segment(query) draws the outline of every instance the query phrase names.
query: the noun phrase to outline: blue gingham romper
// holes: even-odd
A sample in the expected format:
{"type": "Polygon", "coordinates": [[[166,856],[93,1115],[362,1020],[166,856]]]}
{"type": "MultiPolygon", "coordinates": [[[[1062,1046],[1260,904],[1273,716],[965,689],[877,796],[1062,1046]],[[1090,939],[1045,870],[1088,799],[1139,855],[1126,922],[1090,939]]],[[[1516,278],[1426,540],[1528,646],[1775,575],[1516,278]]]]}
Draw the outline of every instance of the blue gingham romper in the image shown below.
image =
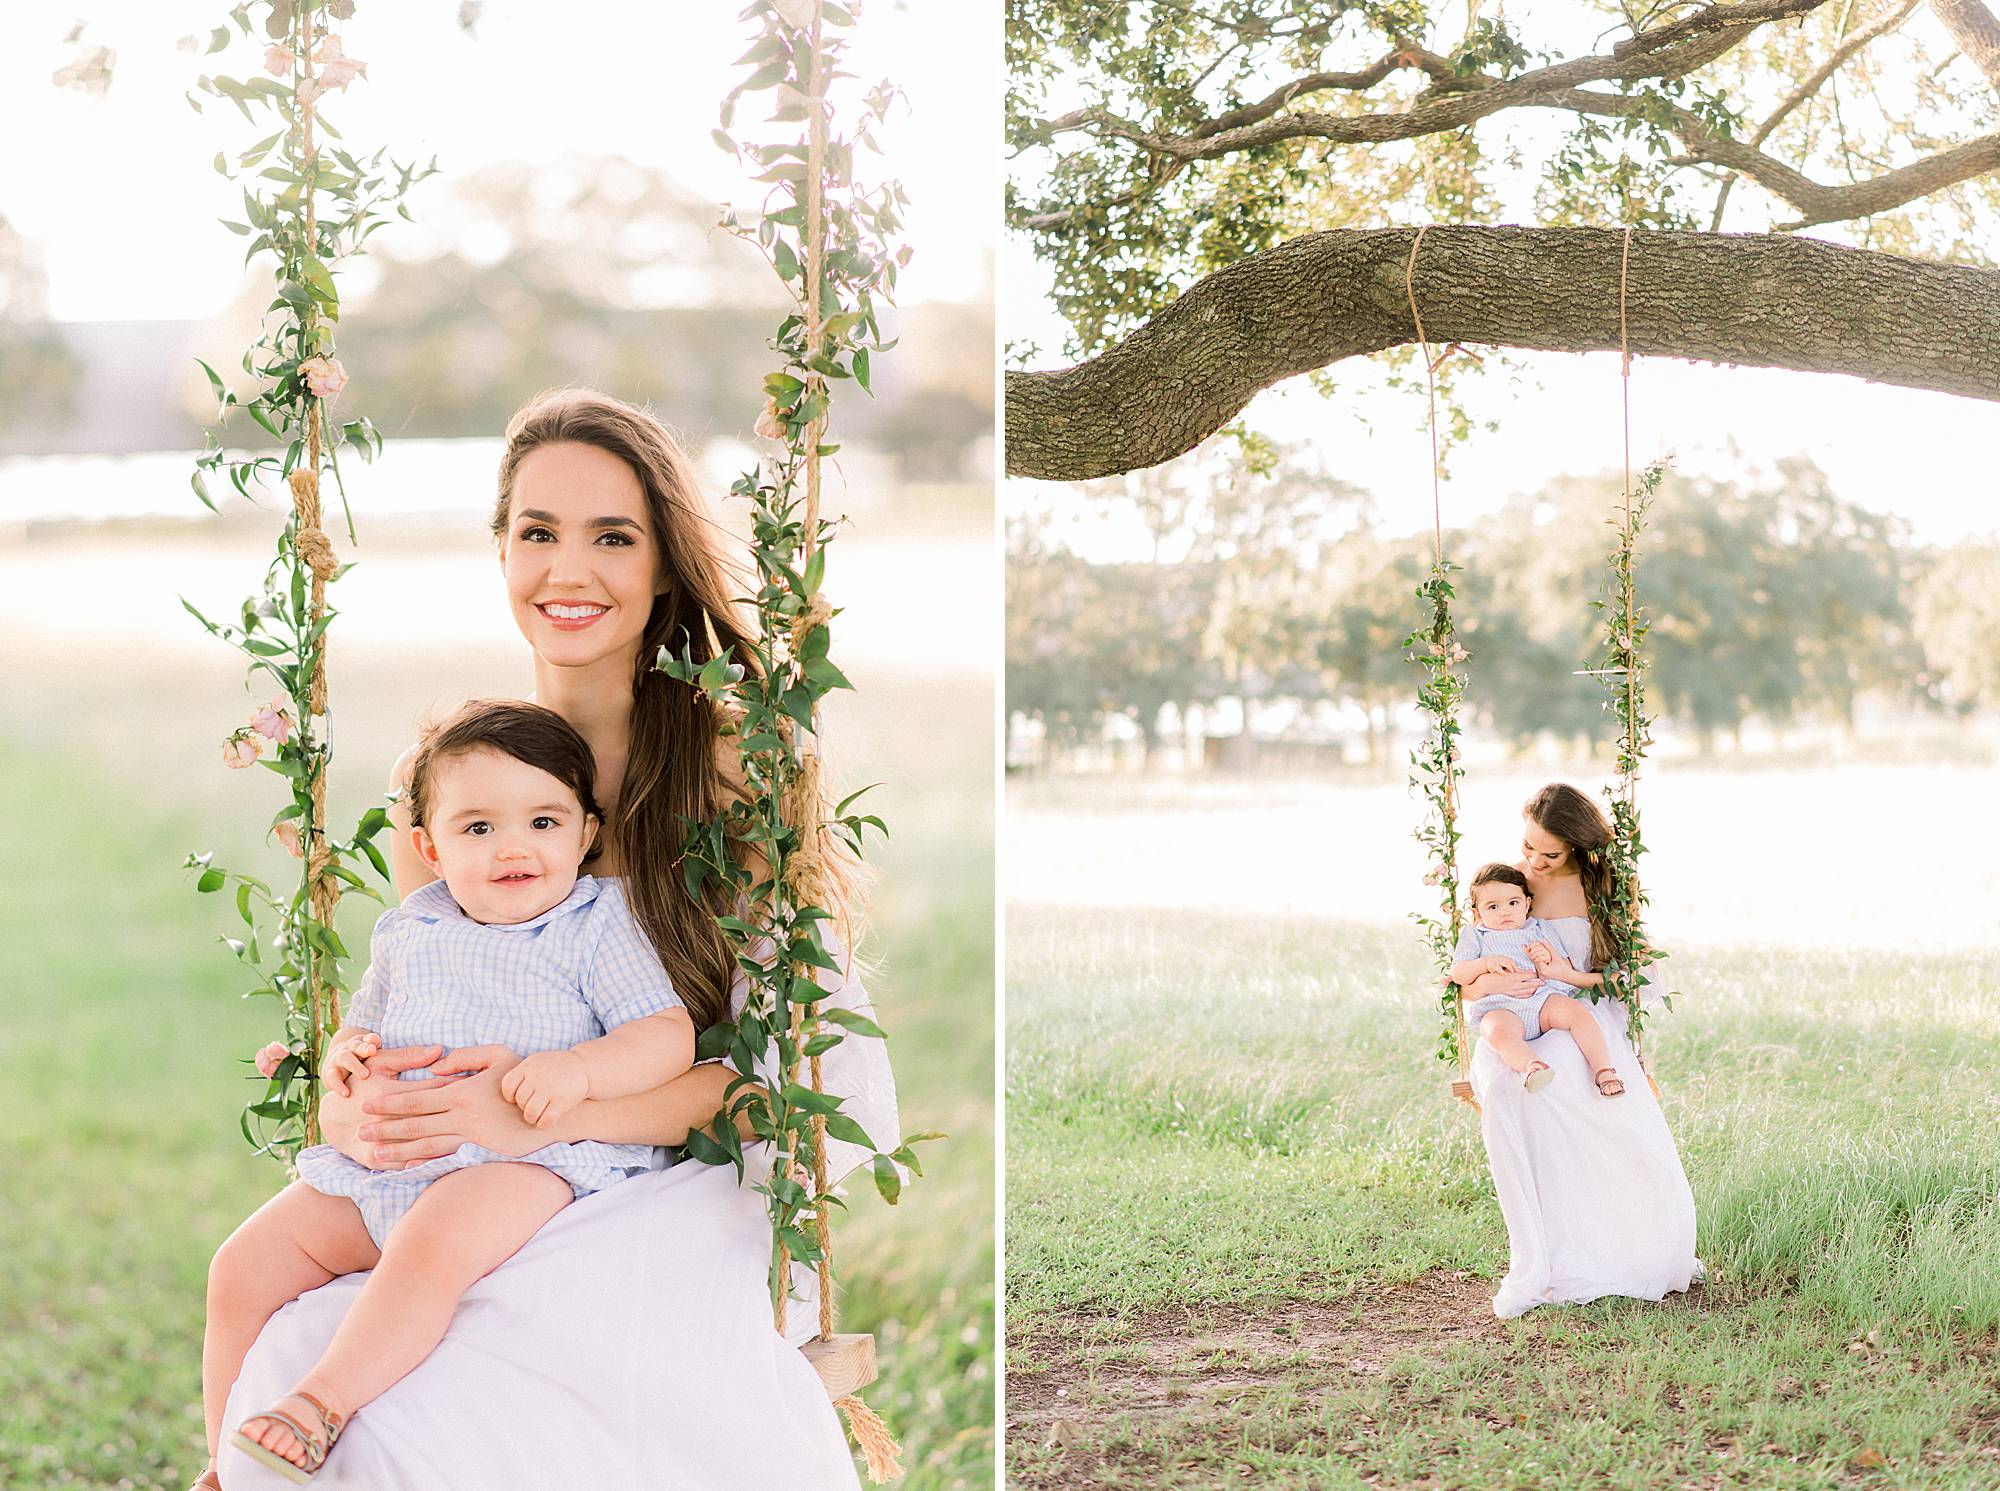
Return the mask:
{"type": "MultiPolygon", "coordinates": [[[[654,948],[636,923],[617,881],[580,875],[572,892],[553,909],[520,924],[486,925],[465,917],[442,880],[423,886],[378,919],[371,937],[371,962],[343,1023],[377,1032],[383,1047],[505,1045],[521,1056],[574,1047],[631,1020],[681,1006],[654,948]]],[[[577,1199],[666,1162],[665,1151],[652,1146],[585,1141],[550,1144],[521,1157],[507,1156],[468,1142],[453,1153],[405,1170],[373,1171],[327,1144],[307,1148],[297,1158],[298,1175],[315,1190],[354,1200],[378,1248],[431,1182],[450,1172],[483,1163],[520,1162],[542,1165],[569,1182],[577,1199]]],[[[428,1077],[430,1071],[412,1071],[404,1079],[428,1077]]]]}
{"type": "MultiPolygon", "coordinates": [[[[1530,942],[1543,941],[1560,957],[1566,957],[1564,942],[1538,918],[1530,916],[1519,929],[1488,929],[1474,922],[1464,927],[1454,951],[1454,963],[1496,954],[1511,958],[1522,972],[1536,971],[1525,949],[1530,942]]],[[[1498,1010],[1518,1015],[1523,1025],[1525,1039],[1532,1041],[1544,1033],[1540,1019],[1541,1009],[1551,995],[1577,993],[1576,987],[1552,978],[1544,980],[1533,994],[1519,998],[1502,994],[1485,996],[1467,1003],[1465,1014],[1468,1026],[1476,1030],[1484,1014],[1498,1010]]]]}

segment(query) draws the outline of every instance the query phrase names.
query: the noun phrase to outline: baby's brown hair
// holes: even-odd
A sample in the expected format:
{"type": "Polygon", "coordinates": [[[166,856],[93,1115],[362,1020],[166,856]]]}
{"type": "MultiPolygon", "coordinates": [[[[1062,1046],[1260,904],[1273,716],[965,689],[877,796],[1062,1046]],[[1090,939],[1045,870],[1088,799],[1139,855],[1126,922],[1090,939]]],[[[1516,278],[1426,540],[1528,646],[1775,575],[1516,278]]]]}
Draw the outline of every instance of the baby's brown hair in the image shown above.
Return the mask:
{"type": "MultiPolygon", "coordinates": [[[[433,774],[439,762],[483,749],[499,752],[548,773],[573,790],[583,812],[603,823],[604,815],[594,796],[595,761],[588,745],[574,727],[551,709],[519,701],[473,699],[425,733],[410,767],[406,799],[412,825],[426,828],[433,774]]],[[[603,845],[601,832],[584,858],[585,864],[596,857],[603,845]]]]}
{"type": "Polygon", "coordinates": [[[1476,910],[1476,892],[1480,886],[1491,883],[1504,883],[1517,887],[1532,901],[1532,895],[1525,874],[1514,866],[1499,862],[1490,862],[1477,870],[1472,878],[1468,893],[1468,901],[1476,910]]]}

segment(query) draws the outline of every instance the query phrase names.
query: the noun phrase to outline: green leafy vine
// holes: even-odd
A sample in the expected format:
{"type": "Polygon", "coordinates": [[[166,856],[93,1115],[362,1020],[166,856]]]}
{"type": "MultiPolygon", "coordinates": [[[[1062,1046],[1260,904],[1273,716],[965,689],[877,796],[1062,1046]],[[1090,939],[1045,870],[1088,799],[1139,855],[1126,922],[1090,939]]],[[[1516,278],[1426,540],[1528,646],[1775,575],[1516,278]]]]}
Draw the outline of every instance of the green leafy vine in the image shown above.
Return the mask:
{"type": "Polygon", "coordinates": [[[1620,531],[1603,595],[1590,602],[1604,617],[1602,661],[1593,672],[1610,694],[1606,706],[1620,722],[1615,744],[1617,780],[1607,788],[1613,831],[1607,851],[1611,879],[1608,892],[1593,901],[1593,915],[1607,928],[1614,951],[1601,970],[1603,982],[1587,993],[1592,1000],[1613,996],[1626,1004],[1629,1036],[1638,1048],[1643,1026],[1642,990],[1652,981],[1650,965],[1665,954],[1651,940],[1643,921],[1648,900],[1640,881],[1639,862],[1645,851],[1636,796],[1637,777],[1652,739],[1644,692],[1645,640],[1650,628],[1643,609],[1636,604],[1635,567],[1638,539],[1667,468],[1664,459],[1647,465],[1615,520],[1620,531]]]}
{"type": "Polygon", "coordinates": [[[868,1018],[826,1002],[818,974],[839,969],[827,946],[827,852],[862,856],[865,829],[887,832],[879,816],[854,811],[855,793],[821,822],[815,740],[820,702],[851,683],[830,656],[832,608],[819,595],[838,523],[819,516],[818,462],[839,448],[826,440],[834,389],[850,381],[868,392],[874,357],[890,348],[877,319],[911,250],[895,242],[906,200],[900,185],[864,186],[854,173],[855,149],[877,149],[873,134],[899,95],[885,83],[866,91],[846,136],[832,129],[851,8],[810,0],[764,0],[744,13],[758,28],[739,64],[751,70],[728,95],[714,140],[771,189],[760,212],[747,221],[730,211],[722,226],[760,248],[794,302],[771,343],[781,365],[764,379],[765,410],[756,431],[781,449],[733,482],[731,494],[749,504],[756,584],[751,658],[696,660],[688,643],[656,660],[669,676],[704,690],[727,722],[748,794],[709,822],[690,822],[682,858],[690,894],[737,910],[718,919],[750,988],[739,1016],[702,1034],[698,1055],[726,1059],[736,1072],[712,1130],[689,1138],[692,1157],[745,1170],[737,1117],[775,1151],[769,1177],[759,1182],[774,1227],[771,1289],[782,1312],[791,1263],[823,1264],[829,1208],[842,1204],[826,1181],[825,1142],[830,1138],[868,1148],[878,1191],[893,1204],[905,1169],[921,1174],[910,1140],[886,1154],[842,1106],[842,1099],[800,1078],[849,1033],[880,1038],[884,1032],[868,1018]],[[740,100],[769,94],[775,139],[746,140],[729,133],[740,100]]]}
{"type": "Polygon", "coordinates": [[[341,138],[321,111],[325,100],[366,76],[366,63],[346,56],[335,23],[353,16],[354,0],[248,0],[210,34],[210,55],[263,32],[262,76],[201,76],[189,102],[201,112],[204,97],[228,99],[249,122],[277,128],[234,156],[219,152],[215,169],[243,185],[244,221],[224,225],[250,240],[245,263],[269,254],[276,288],[258,337],[240,359],[256,388],[241,400],[207,362],[200,363],[217,398],[217,423],[238,407],[284,450],[282,455],[227,450],[213,429],[190,480],[197,497],[214,511],[211,481],[219,473],[251,501],[272,476],[286,482],[293,505],[260,588],[230,621],[211,618],[183,598],[183,605],[210,634],[242,652],[273,693],[224,743],[223,762],[232,768],[264,767],[286,779],[290,798],[271,820],[270,833],[300,864],[298,885],[288,893],[253,875],[216,866],[211,853],[190,854],[185,863],[204,895],[232,886],[247,936],[222,938],[255,983],[245,997],[271,997],[281,1010],[281,1034],[251,1060],[267,1085],[242,1115],[243,1134],[258,1151],[286,1160],[317,1137],[318,1070],[323,1040],[338,1023],[346,949],[332,924],[338,898],[349,889],[382,901],[366,872],[388,881],[389,868],[374,840],[388,822],[383,808],[370,808],[344,838],[329,830],[324,802],[331,751],[325,684],[326,636],[336,612],[326,604],[325,589],[345,573],[319,525],[319,484],[323,463],[339,486],[338,448],[344,443],[371,460],[383,442],[366,417],[334,424],[328,410],[347,382],[333,334],[341,312],[335,268],[393,214],[408,217],[402,198],[432,167],[385,164],[382,150],[362,159],[329,142],[341,138]]]}
{"type": "MultiPolygon", "coordinates": [[[[1431,856],[1424,884],[1439,888],[1439,913],[1435,916],[1413,913],[1441,975],[1449,972],[1463,921],[1459,896],[1457,792],[1463,773],[1459,747],[1460,727],[1458,713],[1467,681],[1459,666],[1469,656],[1456,640],[1450,608],[1455,590],[1450,576],[1460,568],[1439,556],[1415,592],[1427,612],[1425,623],[1405,640],[1406,651],[1425,673],[1416,701],[1428,720],[1422,739],[1411,755],[1411,789],[1425,800],[1426,812],[1414,835],[1431,856]]],[[[1439,997],[1441,1023],[1437,1055],[1447,1063],[1461,1059],[1457,987],[1446,980],[1439,997]]]]}

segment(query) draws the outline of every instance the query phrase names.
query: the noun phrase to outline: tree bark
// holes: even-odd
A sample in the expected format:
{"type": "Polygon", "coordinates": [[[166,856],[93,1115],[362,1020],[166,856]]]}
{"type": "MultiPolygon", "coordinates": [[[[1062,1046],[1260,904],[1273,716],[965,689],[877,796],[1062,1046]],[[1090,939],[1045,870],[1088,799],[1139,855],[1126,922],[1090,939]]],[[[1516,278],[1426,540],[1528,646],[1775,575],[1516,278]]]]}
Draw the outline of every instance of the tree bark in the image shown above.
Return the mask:
{"type": "Polygon", "coordinates": [[[1931,0],[1931,10],[1965,55],[1996,89],[2000,91],[2000,24],[1982,0],[1931,0]]]}
{"type": "MultiPolygon", "coordinates": [[[[1081,481],[1154,465],[1183,454],[1232,419],[1258,391],[1293,375],[1416,341],[1404,276],[1416,229],[1312,232],[1208,275],[1120,344],[1076,367],[1006,374],[1006,466],[1012,476],[1081,481]]],[[[1630,351],[1638,354],[1833,373],[2000,401],[2000,271],[1916,260],[1789,236],[1633,232],[1627,298],[1630,351]]],[[[1438,226],[1426,229],[1414,278],[1417,304],[1433,348],[1456,342],[1569,352],[1618,349],[1621,230],[1438,226]]]]}

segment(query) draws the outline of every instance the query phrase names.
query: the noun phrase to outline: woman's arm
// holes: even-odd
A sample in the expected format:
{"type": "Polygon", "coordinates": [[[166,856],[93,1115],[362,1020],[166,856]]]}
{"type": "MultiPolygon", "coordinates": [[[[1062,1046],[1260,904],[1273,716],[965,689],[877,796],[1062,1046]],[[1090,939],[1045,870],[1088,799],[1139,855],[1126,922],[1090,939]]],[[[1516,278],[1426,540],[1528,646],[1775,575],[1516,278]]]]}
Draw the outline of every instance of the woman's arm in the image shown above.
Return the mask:
{"type": "Polygon", "coordinates": [[[1461,986],[1465,995],[1470,998],[1479,998],[1497,994],[1521,996],[1533,993],[1540,983],[1542,976],[1536,972],[1490,972],[1482,974],[1461,986]]]}
{"type": "MultiPolygon", "coordinates": [[[[719,1063],[705,1063],[661,1086],[628,1097],[585,1101],[547,1130],[528,1123],[519,1109],[500,1096],[500,1080],[519,1060],[503,1047],[483,1046],[454,1051],[449,1064],[471,1074],[438,1082],[401,1083],[375,1091],[363,1101],[357,1141],[362,1162],[380,1168],[395,1168],[447,1154],[466,1141],[519,1157],[551,1142],[589,1140],[680,1146],[691,1129],[704,1127],[723,1106],[725,1089],[738,1074],[719,1063]]],[[[744,1138],[753,1137],[741,1118],[737,1127],[744,1138]]]]}

